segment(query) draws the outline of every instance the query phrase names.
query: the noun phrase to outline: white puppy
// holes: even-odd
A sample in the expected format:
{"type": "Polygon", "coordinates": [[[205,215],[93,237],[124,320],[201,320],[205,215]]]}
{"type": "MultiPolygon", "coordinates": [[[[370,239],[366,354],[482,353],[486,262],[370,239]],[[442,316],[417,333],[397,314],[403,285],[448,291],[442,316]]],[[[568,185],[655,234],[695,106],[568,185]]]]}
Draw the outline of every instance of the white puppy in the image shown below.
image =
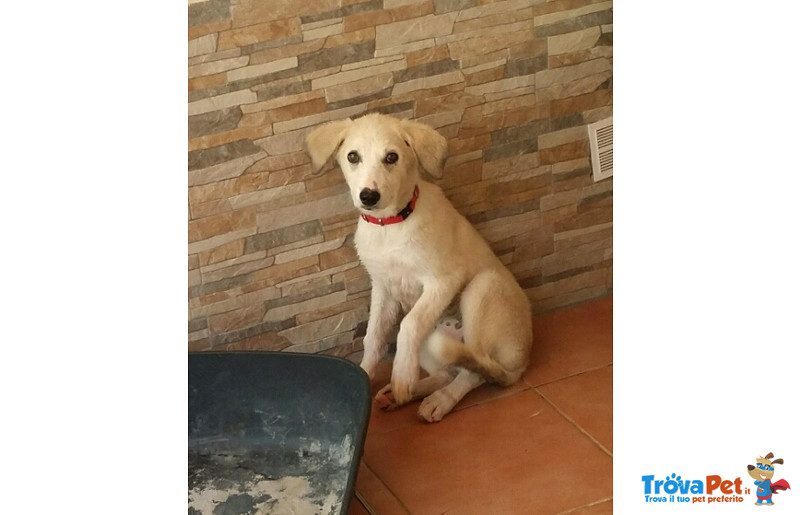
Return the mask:
{"type": "Polygon", "coordinates": [[[526,368],[532,340],[531,314],[528,299],[515,280],[468,221],[452,206],[439,187],[422,179],[421,171],[440,179],[447,152],[447,140],[428,125],[372,113],[354,120],[348,119],[323,124],[308,135],[305,146],[316,173],[335,155],[351,192],[352,199],[361,214],[354,240],[358,253],[372,280],[371,305],[361,366],[372,378],[377,364],[385,356],[392,329],[402,314],[391,381],[375,398],[385,408],[392,408],[424,396],[418,415],[430,422],[440,420],[470,391],[486,381],[506,386],[517,381],[526,368]],[[451,303],[458,306],[463,322],[463,343],[434,327],[451,303]],[[420,365],[430,376],[420,380],[420,365]]]}

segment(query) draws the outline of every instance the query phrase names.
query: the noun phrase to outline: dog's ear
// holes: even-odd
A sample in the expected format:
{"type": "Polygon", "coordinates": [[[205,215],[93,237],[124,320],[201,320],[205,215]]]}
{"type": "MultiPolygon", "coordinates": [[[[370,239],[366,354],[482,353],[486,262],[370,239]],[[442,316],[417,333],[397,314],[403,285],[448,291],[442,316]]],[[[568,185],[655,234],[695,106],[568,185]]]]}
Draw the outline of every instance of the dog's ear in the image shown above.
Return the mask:
{"type": "Polygon", "coordinates": [[[353,123],[351,119],[345,119],[327,123],[315,129],[307,135],[305,142],[305,150],[311,159],[313,173],[318,174],[330,159],[341,144],[347,131],[353,123]]]}
{"type": "Polygon", "coordinates": [[[424,171],[437,179],[442,178],[444,163],[447,157],[448,148],[446,139],[432,127],[412,120],[401,120],[401,127],[408,137],[407,142],[414,151],[424,171]]]}

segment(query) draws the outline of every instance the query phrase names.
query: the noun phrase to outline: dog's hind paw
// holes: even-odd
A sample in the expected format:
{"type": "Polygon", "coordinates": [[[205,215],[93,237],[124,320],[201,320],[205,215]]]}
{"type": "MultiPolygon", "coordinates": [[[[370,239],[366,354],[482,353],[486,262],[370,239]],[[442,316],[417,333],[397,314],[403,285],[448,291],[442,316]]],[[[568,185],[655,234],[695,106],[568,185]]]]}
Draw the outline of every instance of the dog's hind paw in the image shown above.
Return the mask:
{"type": "Polygon", "coordinates": [[[437,390],[423,400],[418,410],[418,416],[429,423],[441,421],[455,406],[457,402],[449,395],[441,390],[437,390]]]}

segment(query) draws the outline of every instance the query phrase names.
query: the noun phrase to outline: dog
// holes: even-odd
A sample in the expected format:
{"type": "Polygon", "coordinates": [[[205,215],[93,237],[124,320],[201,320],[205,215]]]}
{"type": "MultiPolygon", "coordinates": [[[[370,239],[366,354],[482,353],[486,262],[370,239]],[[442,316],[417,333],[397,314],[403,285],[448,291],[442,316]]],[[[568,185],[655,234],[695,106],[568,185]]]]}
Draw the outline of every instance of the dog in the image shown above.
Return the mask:
{"type": "Polygon", "coordinates": [[[756,459],[756,465],[747,465],[748,475],[755,479],[754,483],[757,487],[757,491],[756,495],[758,500],[755,504],[759,506],[768,505],[774,505],[772,495],[791,488],[789,484],[786,480],[782,479],[778,481],[772,482],[776,464],[783,464],[784,460],[780,458],[775,459],[773,453],[771,452],[764,456],[756,459]]]}
{"type": "Polygon", "coordinates": [[[370,114],[360,117],[329,122],[314,129],[306,136],[305,149],[311,160],[313,173],[318,174],[333,157],[338,163],[350,191],[351,198],[360,215],[354,241],[359,258],[371,278],[371,302],[361,367],[373,379],[377,364],[385,356],[393,328],[401,317],[390,383],[379,391],[374,399],[383,409],[391,409],[422,398],[417,415],[429,422],[439,422],[470,391],[487,382],[507,386],[517,382],[526,369],[533,340],[530,302],[515,279],[471,224],[452,205],[438,186],[423,179],[423,173],[441,179],[447,154],[447,140],[430,126],[411,120],[402,120],[382,114],[370,114]],[[452,307],[457,307],[462,318],[463,343],[446,330],[434,330],[439,319],[452,307]],[[429,374],[421,379],[420,366],[429,374]]]}

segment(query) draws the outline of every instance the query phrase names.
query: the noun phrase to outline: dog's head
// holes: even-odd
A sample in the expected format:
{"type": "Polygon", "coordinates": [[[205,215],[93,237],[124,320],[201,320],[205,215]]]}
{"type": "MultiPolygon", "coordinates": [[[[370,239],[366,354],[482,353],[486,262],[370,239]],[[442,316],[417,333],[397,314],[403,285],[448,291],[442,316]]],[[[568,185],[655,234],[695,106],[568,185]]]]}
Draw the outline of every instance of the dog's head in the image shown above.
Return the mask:
{"type": "Polygon", "coordinates": [[[359,118],[334,121],[321,126],[310,133],[306,139],[306,150],[310,157],[314,173],[319,173],[333,156],[338,163],[350,189],[353,202],[356,207],[375,216],[393,216],[407,204],[411,198],[415,184],[420,180],[420,172],[425,172],[435,178],[441,178],[448,147],[445,138],[429,126],[410,120],[400,120],[386,115],[370,114],[359,118]]]}
{"type": "Polygon", "coordinates": [[[756,460],[757,466],[749,465],[747,466],[748,474],[753,478],[760,481],[771,479],[774,475],[774,464],[783,464],[784,460],[779,458],[777,459],[773,459],[773,453],[769,452],[765,457],[760,457],[756,460]]]}

